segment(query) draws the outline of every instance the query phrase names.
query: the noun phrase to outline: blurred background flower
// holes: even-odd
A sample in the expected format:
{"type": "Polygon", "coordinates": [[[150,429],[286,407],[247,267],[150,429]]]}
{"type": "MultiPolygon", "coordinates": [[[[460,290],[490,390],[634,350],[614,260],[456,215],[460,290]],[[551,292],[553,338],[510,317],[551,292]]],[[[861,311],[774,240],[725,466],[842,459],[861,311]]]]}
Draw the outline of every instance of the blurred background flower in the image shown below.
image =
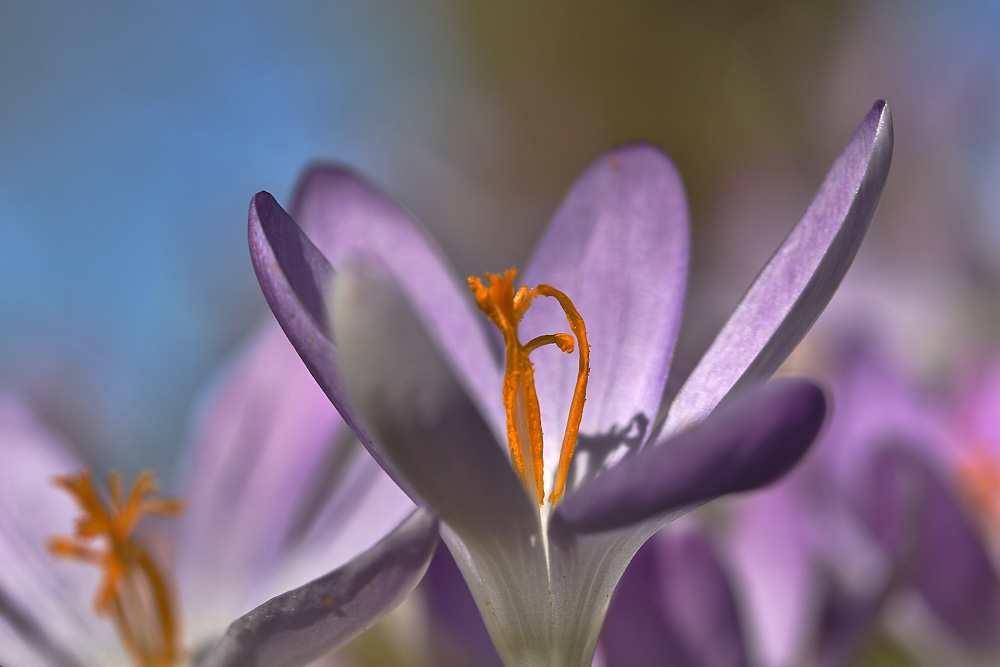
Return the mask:
{"type": "Polygon", "coordinates": [[[886,347],[895,368],[937,403],[967,404],[955,388],[996,352],[1000,320],[1000,4],[987,0],[852,0],[680,3],[629,0],[611,5],[588,2],[362,1],[143,3],[109,0],[86,7],[46,0],[4,4],[0,32],[0,227],[4,252],[0,281],[0,383],[20,395],[101,471],[113,464],[130,476],[146,465],[160,470],[167,492],[177,490],[170,477],[199,387],[267,314],[245,250],[246,207],[253,192],[266,188],[285,201],[304,165],[318,159],[347,161],[375,178],[426,223],[461,274],[476,275],[522,263],[574,176],[597,154],[622,141],[645,138],[672,154],[687,182],[693,222],[692,292],[672,377],[682,379],[769,253],[806,207],[830,160],[875,98],[892,103],[897,143],[892,172],[873,230],[845,283],[792,362],[793,367],[826,378],[845,331],[868,330],[886,347]]]}

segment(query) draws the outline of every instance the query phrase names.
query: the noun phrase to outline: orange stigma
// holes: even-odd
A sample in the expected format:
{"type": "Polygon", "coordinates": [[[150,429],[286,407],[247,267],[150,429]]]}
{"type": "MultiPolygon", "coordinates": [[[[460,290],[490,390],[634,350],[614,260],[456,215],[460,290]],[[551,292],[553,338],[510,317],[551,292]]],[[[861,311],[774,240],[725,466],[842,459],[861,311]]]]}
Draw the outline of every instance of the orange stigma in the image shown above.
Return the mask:
{"type": "Polygon", "coordinates": [[[517,272],[513,267],[502,274],[486,274],[487,286],[480,278],[470,277],[467,282],[475,294],[477,304],[504,335],[506,359],[503,387],[503,398],[507,419],[507,434],[512,464],[529,495],[536,497],[540,506],[544,504],[544,488],[543,439],[539,404],[534,382],[534,369],[529,357],[531,352],[544,345],[555,344],[562,352],[571,353],[574,349],[574,337],[568,334],[560,333],[538,336],[522,346],[518,337],[518,325],[534,298],[539,295],[555,298],[563,310],[576,341],[579,359],[579,370],[565,430],[556,477],[548,502],[553,506],[563,496],[582,417],[589,374],[589,348],[584,321],[570,299],[563,293],[550,286],[542,284],[532,289],[525,286],[514,292],[513,282],[517,272]]]}
{"type": "Polygon", "coordinates": [[[94,600],[96,614],[111,617],[121,642],[135,665],[142,667],[169,667],[178,661],[181,651],[177,637],[180,623],[171,599],[170,585],[146,549],[132,534],[140,519],[145,515],[176,516],[184,510],[180,500],[150,497],[157,492],[157,482],[152,472],[144,471],[137,477],[127,498],[123,495],[121,474],[113,471],[108,478],[108,502],[100,496],[89,471],[83,470],[76,474],[56,477],[53,482],[73,496],[84,514],[77,520],[73,537],[52,537],[47,546],[54,557],[81,561],[97,565],[104,575],[94,600]],[[103,548],[94,547],[93,540],[104,540],[103,548]]]}

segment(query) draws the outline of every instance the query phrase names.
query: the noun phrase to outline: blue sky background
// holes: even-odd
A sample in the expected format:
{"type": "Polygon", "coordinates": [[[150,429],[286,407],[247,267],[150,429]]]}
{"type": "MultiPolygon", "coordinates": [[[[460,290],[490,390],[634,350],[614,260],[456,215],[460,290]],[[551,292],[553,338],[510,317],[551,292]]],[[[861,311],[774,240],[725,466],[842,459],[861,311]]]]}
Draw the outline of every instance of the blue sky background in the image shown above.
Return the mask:
{"type": "Polygon", "coordinates": [[[420,84],[431,91],[448,80],[448,48],[427,2],[419,11],[380,14],[380,3],[305,1],[283,3],[222,0],[206,3],[120,0],[92,3],[4,2],[0,33],[0,227],[4,260],[0,265],[0,382],[30,396],[32,403],[105,462],[112,460],[128,469],[168,461],[185,428],[185,414],[219,354],[233,347],[265,312],[246,249],[246,211],[252,193],[266,188],[285,201],[302,167],[314,158],[335,156],[379,174],[374,136],[406,118],[406,96],[420,84]]]}

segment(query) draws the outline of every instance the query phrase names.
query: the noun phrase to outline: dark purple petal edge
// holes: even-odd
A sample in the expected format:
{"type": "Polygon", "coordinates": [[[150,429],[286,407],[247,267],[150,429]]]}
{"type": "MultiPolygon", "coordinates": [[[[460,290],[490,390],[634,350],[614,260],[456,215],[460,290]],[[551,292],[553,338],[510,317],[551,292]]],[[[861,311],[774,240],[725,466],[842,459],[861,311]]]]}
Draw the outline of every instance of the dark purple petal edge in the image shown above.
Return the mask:
{"type": "Polygon", "coordinates": [[[438,521],[426,510],[418,509],[382,541],[347,564],[298,588],[271,599],[232,623],[225,634],[200,663],[201,667],[294,667],[307,664],[323,656],[374,624],[399,604],[420,581],[434,553],[438,536],[438,521]]]}
{"type": "Polygon", "coordinates": [[[335,359],[335,348],[328,326],[330,319],[326,303],[327,291],[333,283],[335,271],[320,250],[312,243],[299,226],[268,192],[260,192],[252,198],[249,211],[248,238],[252,263],[264,296],[280,326],[319,385],[372,456],[402,488],[407,489],[379,451],[350,406],[335,359]]]}
{"type": "Polygon", "coordinates": [[[810,379],[778,379],[744,391],[722,405],[703,422],[668,441],[642,451],[578,488],[557,507],[553,519],[572,531],[580,533],[595,532],[627,526],[652,517],[683,509],[691,505],[706,502],[724,494],[745,491],[767,485],[784,475],[799,461],[814,441],[824,422],[827,403],[823,390],[810,379]]]}

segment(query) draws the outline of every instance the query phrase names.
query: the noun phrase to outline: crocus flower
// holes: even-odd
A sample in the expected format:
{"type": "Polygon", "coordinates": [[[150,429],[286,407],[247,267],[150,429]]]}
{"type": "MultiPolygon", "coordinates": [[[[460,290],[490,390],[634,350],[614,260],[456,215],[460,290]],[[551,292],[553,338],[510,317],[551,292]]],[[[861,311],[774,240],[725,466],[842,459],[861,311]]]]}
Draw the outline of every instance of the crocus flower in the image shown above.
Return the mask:
{"type": "Polygon", "coordinates": [[[0,664],[74,666],[127,664],[122,640],[134,665],[302,665],[318,658],[378,620],[403,599],[422,577],[437,542],[436,520],[424,510],[418,510],[374,464],[317,388],[276,326],[270,324],[217,385],[192,438],[184,495],[186,511],[175,532],[137,523],[143,515],[176,513],[177,505],[153,497],[155,483],[150,473],[141,474],[132,492],[113,474],[110,493],[105,495],[70,448],[50,432],[16,398],[0,394],[0,578],[0,664]],[[96,614],[94,604],[117,622],[96,614]],[[47,550],[47,542],[63,557],[59,559],[47,550]],[[168,585],[176,568],[176,587],[168,585]]]}
{"type": "Polygon", "coordinates": [[[946,454],[952,435],[937,409],[895,370],[867,337],[852,336],[836,345],[831,364],[832,390],[838,407],[830,426],[815,448],[814,456],[774,488],[734,504],[727,543],[737,596],[745,623],[752,664],[770,667],[812,664],[828,667],[851,664],[886,619],[899,640],[932,664],[963,664],[994,643],[1000,618],[1000,581],[961,501],[962,489],[949,471],[946,454]]]}
{"type": "Polygon", "coordinates": [[[663,154],[648,145],[627,145],[599,158],[570,190],[525,272],[525,289],[515,291],[513,272],[473,282],[475,304],[414,221],[374,186],[343,168],[318,168],[309,173],[290,217],[267,192],[252,198],[248,235],[255,270],[271,309],[317,381],[368,450],[415,501],[430,508],[442,519],[442,536],[460,567],[501,657],[509,665],[589,665],[613,588],[635,551],[650,535],[695,504],[771,482],[798,461],[820,427],[826,409],[822,390],[807,380],[785,380],[760,386],[804,335],[831,296],[852,260],[875,211],[890,161],[892,133],[888,107],[881,101],[870,111],[823,183],[814,202],[763,270],[673,401],[664,401],[664,390],[682,310],[688,259],[687,208],[677,171],[663,154]],[[501,331],[505,356],[498,354],[495,338],[477,304],[501,331]],[[310,239],[294,219],[315,230],[310,239]]]}

